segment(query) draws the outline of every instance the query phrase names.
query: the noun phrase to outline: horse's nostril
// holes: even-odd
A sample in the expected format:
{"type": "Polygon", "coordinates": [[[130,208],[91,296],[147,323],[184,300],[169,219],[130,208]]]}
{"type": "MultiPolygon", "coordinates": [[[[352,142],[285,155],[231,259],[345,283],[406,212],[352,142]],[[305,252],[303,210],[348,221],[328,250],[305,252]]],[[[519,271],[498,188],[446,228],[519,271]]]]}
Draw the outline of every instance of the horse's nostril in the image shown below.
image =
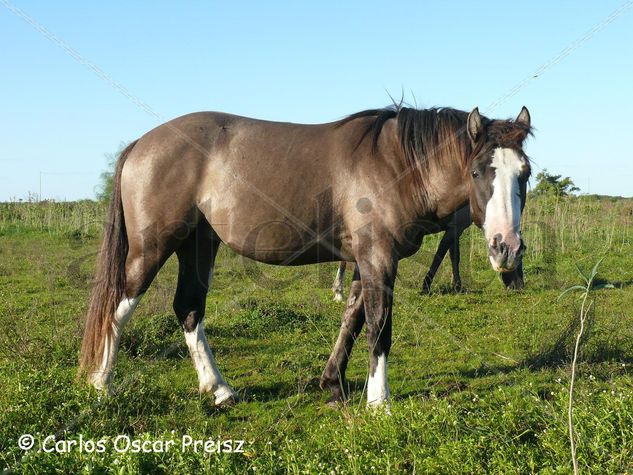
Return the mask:
{"type": "Polygon", "coordinates": [[[491,248],[495,250],[501,245],[503,245],[502,240],[502,235],[500,234],[495,234],[497,235],[493,236],[492,241],[490,245],[491,248]]]}

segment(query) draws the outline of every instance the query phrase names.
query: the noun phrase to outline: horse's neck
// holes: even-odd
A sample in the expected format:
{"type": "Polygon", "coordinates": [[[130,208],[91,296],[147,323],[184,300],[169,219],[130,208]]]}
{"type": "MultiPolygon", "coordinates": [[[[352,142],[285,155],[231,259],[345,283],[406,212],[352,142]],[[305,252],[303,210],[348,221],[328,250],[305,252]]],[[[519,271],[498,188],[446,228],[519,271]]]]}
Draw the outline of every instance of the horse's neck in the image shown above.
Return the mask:
{"type": "Polygon", "coordinates": [[[468,175],[465,170],[462,162],[455,160],[444,161],[441,166],[433,166],[429,167],[429,174],[426,181],[426,186],[429,187],[429,205],[436,216],[441,219],[450,215],[468,202],[470,190],[470,185],[468,179],[468,175]]]}
{"type": "Polygon", "coordinates": [[[397,161],[394,167],[398,172],[402,195],[408,197],[413,197],[413,202],[408,211],[412,219],[436,216],[440,219],[450,215],[458,208],[466,204],[469,196],[470,188],[465,162],[463,155],[470,152],[468,144],[461,143],[456,147],[439,146],[446,155],[439,157],[432,157],[433,162],[425,164],[417,163],[413,167],[419,167],[417,171],[409,169],[412,165],[406,159],[403,153],[398,134],[397,119],[387,121],[384,126],[384,131],[380,138],[380,147],[389,163],[393,164],[392,159],[397,161]],[[420,193],[420,187],[425,188],[420,193]]]}

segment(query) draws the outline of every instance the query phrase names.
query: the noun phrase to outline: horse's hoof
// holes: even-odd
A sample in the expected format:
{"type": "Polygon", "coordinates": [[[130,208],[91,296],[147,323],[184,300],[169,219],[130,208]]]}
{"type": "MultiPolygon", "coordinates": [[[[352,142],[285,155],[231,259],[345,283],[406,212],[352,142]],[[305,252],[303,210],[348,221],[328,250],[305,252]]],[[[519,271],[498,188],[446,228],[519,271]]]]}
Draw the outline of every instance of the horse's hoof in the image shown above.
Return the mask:
{"type": "Polygon", "coordinates": [[[331,396],[327,399],[326,404],[329,408],[339,409],[348,403],[348,399],[344,393],[340,388],[331,388],[331,396]]]}
{"type": "Polygon", "coordinates": [[[214,394],[215,398],[215,407],[219,408],[224,407],[231,407],[239,402],[239,397],[237,393],[230,388],[231,387],[226,386],[216,390],[214,394]]]}
{"type": "Polygon", "coordinates": [[[339,383],[332,383],[326,380],[321,380],[320,385],[321,390],[329,390],[331,394],[329,398],[327,399],[326,404],[329,407],[336,408],[345,403],[346,403],[347,399],[346,395],[339,383]]]}
{"type": "Polygon", "coordinates": [[[391,415],[391,406],[389,400],[383,400],[377,401],[367,402],[366,407],[367,411],[373,414],[384,414],[391,415]]]}
{"type": "Polygon", "coordinates": [[[109,397],[114,395],[113,387],[110,378],[104,377],[96,372],[88,378],[88,384],[94,388],[100,396],[105,396],[109,397]]]}
{"type": "Polygon", "coordinates": [[[345,403],[345,401],[339,398],[332,396],[326,401],[326,406],[332,409],[340,409],[345,403]]]}
{"type": "Polygon", "coordinates": [[[522,281],[518,282],[513,282],[506,286],[506,290],[517,291],[523,290],[524,288],[524,282],[522,281]]]}
{"type": "Polygon", "coordinates": [[[340,293],[335,293],[333,299],[336,302],[342,302],[344,298],[342,294],[340,293]]]}
{"type": "Polygon", "coordinates": [[[222,400],[219,403],[216,399],[215,406],[217,409],[229,408],[234,406],[241,401],[237,394],[233,394],[233,395],[227,398],[222,400]]]}

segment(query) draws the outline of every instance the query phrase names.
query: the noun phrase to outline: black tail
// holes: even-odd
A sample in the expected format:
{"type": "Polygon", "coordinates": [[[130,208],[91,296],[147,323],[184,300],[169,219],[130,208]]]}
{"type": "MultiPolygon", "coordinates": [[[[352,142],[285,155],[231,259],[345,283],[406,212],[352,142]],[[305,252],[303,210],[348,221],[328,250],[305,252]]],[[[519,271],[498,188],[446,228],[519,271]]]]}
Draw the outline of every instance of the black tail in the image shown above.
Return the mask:
{"type": "Polygon", "coordinates": [[[112,335],[112,324],[117,307],[124,295],[126,282],[125,271],[125,266],[128,250],[128,243],[123,213],[120,182],[122,169],[127,157],[137,141],[133,141],[120,154],[116,167],[113,179],[113,189],[108,214],[108,219],[105,226],[103,240],[97,263],[96,276],[91,296],[84,332],[80,358],[80,375],[94,372],[101,361],[104,349],[104,345],[107,337],[112,335]]]}

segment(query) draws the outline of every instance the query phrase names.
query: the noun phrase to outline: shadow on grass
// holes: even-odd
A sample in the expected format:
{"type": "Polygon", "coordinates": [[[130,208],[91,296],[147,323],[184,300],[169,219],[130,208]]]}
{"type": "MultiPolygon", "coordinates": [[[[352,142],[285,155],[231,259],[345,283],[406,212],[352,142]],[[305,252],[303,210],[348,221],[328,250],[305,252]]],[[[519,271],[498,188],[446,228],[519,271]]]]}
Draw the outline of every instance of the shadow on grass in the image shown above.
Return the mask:
{"type": "Polygon", "coordinates": [[[612,285],[614,288],[621,289],[629,287],[633,285],[633,279],[630,279],[622,281],[610,281],[607,279],[598,277],[594,279],[593,286],[595,287],[599,287],[607,285],[612,285]]]}
{"type": "Polygon", "coordinates": [[[275,401],[300,394],[317,394],[323,391],[319,387],[319,378],[312,378],[302,382],[292,381],[294,382],[278,382],[248,385],[240,396],[247,401],[253,401],[262,402],[275,401]]]}
{"type": "MultiPolygon", "coordinates": [[[[521,362],[521,365],[536,370],[547,368],[557,367],[568,362],[571,354],[571,345],[579,330],[580,326],[580,320],[575,315],[568,323],[562,332],[554,342],[547,346],[537,354],[529,356],[521,362]]],[[[590,333],[591,324],[593,323],[593,312],[588,317],[585,323],[585,331],[581,339],[581,345],[586,341],[590,333]]]]}
{"type": "MultiPolygon", "coordinates": [[[[529,368],[535,370],[558,367],[569,363],[572,357],[573,349],[577,335],[580,329],[580,320],[578,316],[574,316],[570,320],[565,328],[555,341],[549,345],[544,347],[538,354],[532,355],[520,362],[520,366],[529,368]]],[[[600,363],[614,361],[629,363],[633,363],[633,354],[616,346],[612,346],[602,343],[591,350],[591,352],[583,357],[582,361],[589,363],[600,363]]],[[[591,338],[594,328],[595,315],[592,310],[587,317],[583,334],[580,341],[580,346],[581,350],[585,347],[585,343],[591,338]]]]}
{"type": "MultiPolygon", "coordinates": [[[[454,393],[463,391],[468,389],[470,380],[489,376],[506,375],[523,370],[536,371],[547,369],[554,369],[569,365],[572,357],[573,349],[580,325],[580,319],[574,315],[554,341],[545,343],[540,352],[529,356],[515,364],[505,365],[490,365],[483,362],[478,368],[430,374],[424,376],[429,383],[427,387],[417,390],[402,391],[394,395],[394,399],[405,399],[409,397],[447,397],[454,393]]],[[[613,362],[633,364],[633,355],[630,350],[624,349],[616,345],[611,345],[607,342],[601,342],[592,346],[588,353],[582,356],[582,362],[594,364],[613,362]]],[[[591,338],[594,331],[595,314],[591,311],[585,322],[585,328],[580,343],[581,350],[586,347],[585,343],[591,338]]],[[[354,389],[354,383],[349,385],[354,389]]]]}
{"type": "Polygon", "coordinates": [[[439,284],[441,285],[434,286],[428,291],[424,289],[419,291],[419,295],[423,296],[436,295],[451,295],[474,294],[483,294],[483,289],[478,288],[464,287],[460,289],[455,289],[452,285],[448,284],[439,284]]]}

